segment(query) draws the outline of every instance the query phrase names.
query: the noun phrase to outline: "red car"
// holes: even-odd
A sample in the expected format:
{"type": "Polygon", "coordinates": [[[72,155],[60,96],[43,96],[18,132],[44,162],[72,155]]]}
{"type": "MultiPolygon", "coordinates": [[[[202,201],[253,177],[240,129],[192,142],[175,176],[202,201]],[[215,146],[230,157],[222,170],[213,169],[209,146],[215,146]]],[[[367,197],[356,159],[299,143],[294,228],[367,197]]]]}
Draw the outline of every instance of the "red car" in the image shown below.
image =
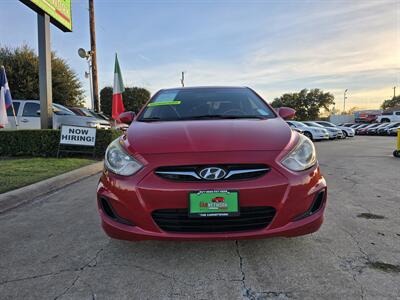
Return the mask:
{"type": "Polygon", "coordinates": [[[293,117],[295,112],[289,108],[282,108],[276,111],[251,89],[242,87],[197,87],[160,90],[155,94],[136,116],[130,112],[121,113],[120,120],[132,124],[124,135],[110,144],[106,152],[105,168],[97,188],[98,207],[103,228],[110,237],[127,240],[164,239],[192,240],[261,238],[276,236],[292,237],[316,232],[321,227],[327,196],[326,183],[320,172],[313,143],[306,137],[292,130],[283,119],[293,117]],[[214,202],[216,198],[224,202],[214,202]]]}

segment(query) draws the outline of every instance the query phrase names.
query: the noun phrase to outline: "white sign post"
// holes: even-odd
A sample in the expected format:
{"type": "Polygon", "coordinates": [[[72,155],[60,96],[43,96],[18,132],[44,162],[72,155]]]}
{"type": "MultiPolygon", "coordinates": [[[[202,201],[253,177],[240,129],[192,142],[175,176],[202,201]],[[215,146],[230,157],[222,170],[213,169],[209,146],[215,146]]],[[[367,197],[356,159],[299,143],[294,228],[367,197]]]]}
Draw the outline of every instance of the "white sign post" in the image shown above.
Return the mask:
{"type": "Polygon", "coordinates": [[[57,157],[58,157],[60,152],[66,152],[87,153],[92,153],[94,156],[94,149],[96,141],[96,128],[88,127],[75,126],[71,126],[63,125],[61,129],[60,140],[58,152],[57,157]],[[93,149],[92,151],[72,150],[64,150],[60,148],[61,145],[74,146],[79,146],[92,147],[93,149]]]}

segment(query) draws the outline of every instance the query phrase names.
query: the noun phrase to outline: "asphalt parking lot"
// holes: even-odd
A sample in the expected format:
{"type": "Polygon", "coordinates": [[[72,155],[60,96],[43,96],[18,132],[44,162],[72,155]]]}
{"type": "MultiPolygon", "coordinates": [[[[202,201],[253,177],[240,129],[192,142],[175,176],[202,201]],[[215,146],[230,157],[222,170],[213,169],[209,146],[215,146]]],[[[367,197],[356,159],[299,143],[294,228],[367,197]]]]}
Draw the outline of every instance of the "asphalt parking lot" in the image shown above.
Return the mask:
{"type": "Polygon", "coordinates": [[[316,143],[321,167],[328,183],[329,199],[325,222],[318,232],[307,236],[289,239],[279,238],[260,240],[212,242],[161,242],[157,241],[133,242],[110,240],[101,230],[95,202],[95,193],[98,176],[93,176],[74,184],[36,201],[0,215],[0,299],[400,299],[400,160],[391,155],[395,145],[395,138],[366,136],[340,141],[316,143]]]}

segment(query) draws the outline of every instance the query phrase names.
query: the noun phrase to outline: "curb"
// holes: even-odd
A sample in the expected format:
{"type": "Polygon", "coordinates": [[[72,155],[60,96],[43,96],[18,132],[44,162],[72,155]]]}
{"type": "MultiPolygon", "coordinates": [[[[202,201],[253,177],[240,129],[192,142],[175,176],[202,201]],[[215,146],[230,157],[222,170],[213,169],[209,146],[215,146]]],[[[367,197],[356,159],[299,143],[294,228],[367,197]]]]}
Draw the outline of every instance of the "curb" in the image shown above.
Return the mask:
{"type": "Polygon", "coordinates": [[[53,192],[66,186],[82,179],[101,172],[103,168],[103,162],[101,161],[83,167],[42,181],[14,190],[1,194],[0,195],[0,214],[7,211],[29,202],[40,196],[53,192]]]}

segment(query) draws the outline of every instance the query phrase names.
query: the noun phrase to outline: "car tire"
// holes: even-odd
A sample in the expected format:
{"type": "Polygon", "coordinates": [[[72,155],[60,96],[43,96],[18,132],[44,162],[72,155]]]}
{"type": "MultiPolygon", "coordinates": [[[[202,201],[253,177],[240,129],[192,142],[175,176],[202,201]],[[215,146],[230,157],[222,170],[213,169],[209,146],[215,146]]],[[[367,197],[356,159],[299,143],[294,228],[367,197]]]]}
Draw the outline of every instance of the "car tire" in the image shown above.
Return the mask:
{"type": "Polygon", "coordinates": [[[393,155],[395,157],[400,158],[400,151],[398,150],[394,150],[393,155]]]}
{"type": "Polygon", "coordinates": [[[343,130],[342,133],[343,133],[343,137],[341,138],[346,139],[348,136],[347,132],[343,130]]]}
{"type": "Polygon", "coordinates": [[[311,133],[306,131],[306,132],[303,133],[305,136],[311,140],[313,140],[313,137],[311,133]]]}
{"type": "Polygon", "coordinates": [[[390,120],[386,118],[383,118],[381,121],[381,123],[385,123],[390,122],[390,120]]]}

